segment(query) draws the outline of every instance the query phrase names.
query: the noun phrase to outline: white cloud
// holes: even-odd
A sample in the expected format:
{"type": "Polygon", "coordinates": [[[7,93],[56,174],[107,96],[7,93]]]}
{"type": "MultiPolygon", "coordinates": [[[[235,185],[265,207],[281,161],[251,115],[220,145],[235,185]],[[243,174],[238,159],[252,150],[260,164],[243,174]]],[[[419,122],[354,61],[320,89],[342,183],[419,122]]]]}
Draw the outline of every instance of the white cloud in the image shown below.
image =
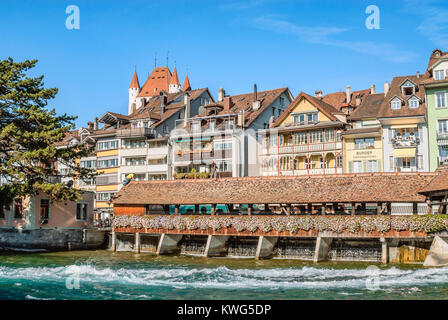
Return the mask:
{"type": "Polygon", "coordinates": [[[394,45],[387,43],[379,43],[371,41],[362,41],[352,40],[348,41],[335,39],[336,36],[346,33],[348,29],[333,27],[327,27],[319,26],[313,27],[297,25],[286,20],[270,16],[254,18],[251,22],[252,26],[264,30],[297,36],[300,41],[331,46],[338,47],[354,51],[360,53],[379,57],[389,61],[398,62],[408,62],[414,60],[416,56],[414,53],[396,48],[394,45]]]}

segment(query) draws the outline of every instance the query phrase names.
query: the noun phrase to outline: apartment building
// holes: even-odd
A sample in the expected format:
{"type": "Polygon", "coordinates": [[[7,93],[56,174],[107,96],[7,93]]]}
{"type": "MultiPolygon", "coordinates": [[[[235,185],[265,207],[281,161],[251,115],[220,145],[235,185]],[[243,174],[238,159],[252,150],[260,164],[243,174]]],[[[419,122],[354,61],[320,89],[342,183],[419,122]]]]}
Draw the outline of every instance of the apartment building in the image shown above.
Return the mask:
{"type": "Polygon", "coordinates": [[[430,171],[435,171],[441,165],[448,164],[448,96],[448,52],[443,52],[437,49],[432,52],[430,57],[427,70],[425,75],[426,79],[422,81],[426,95],[426,115],[428,126],[429,152],[430,171]]]}
{"type": "Polygon", "coordinates": [[[225,90],[220,88],[217,102],[204,105],[197,116],[178,120],[178,124],[170,137],[170,142],[173,147],[172,163],[174,179],[188,177],[188,173],[197,172],[207,177],[211,173],[214,162],[217,177],[237,177],[258,175],[260,163],[257,154],[257,130],[267,128],[285,109],[288,104],[292,101],[293,97],[288,88],[280,88],[258,92],[255,84],[254,91],[250,93],[230,96],[225,94],[225,90]]]}
{"type": "Polygon", "coordinates": [[[272,125],[270,129],[261,130],[258,132],[260,144],[260,152],[262,160],[261,175],[266,176],[324,174],[342,173],[343,166],[342,145],[342,133],[346,124],[346,114],[325,102],[321,98],[310,96],[302,91],[272,125]]]}
{"type": "Polygon", "coordinates": [[[378,114],[378,119],[382,125],[383,153],[384,172],[391,172],[395,171],[404,172],[424,172],[429,170],[428,132],[426,119],[425,90],[422,84],[424,77],[418,74],[415,75],[394,77],[390,85],[390,89],[385,91],[385,98],[381,104],[378,114]]]}
{"type": "Polygon", "coordinates": [[[366,97],[362,103],[348,117],[348,122],[350,126],[342,133],[343,143],[343,173],[379,172],[383,172],[383,147],[381,123],[378,119],[378,115],[379,109],[385,97],[383,93],[372,93],[366,97]]]}

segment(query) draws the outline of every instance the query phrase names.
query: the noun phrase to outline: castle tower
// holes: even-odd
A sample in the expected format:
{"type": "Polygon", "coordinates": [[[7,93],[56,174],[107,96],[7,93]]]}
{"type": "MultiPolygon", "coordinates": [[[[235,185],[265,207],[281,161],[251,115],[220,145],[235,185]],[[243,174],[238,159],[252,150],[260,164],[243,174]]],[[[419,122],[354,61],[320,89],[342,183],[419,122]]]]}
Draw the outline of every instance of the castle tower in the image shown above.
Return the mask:
{"type": "Polygon", "coordinates": [[[188,73],[186,76],[182,90],[182,91],[186,92],[184,91],[190,91],[192,90],[191,87],[188,76],[188,73]]]}
{"type": "Polygon", "coordinates": [[[136,110],[137,100],[136,102],[137,97],[140,92],[140,87],[136,71],[135,69],[132,79],[131,83],[129,87],[129,96],[128,115],[129,115],[136,111],[136,110]]]}
{"type": "Polygon", "coordinates": [[[177,71],[176,67],[174,67],[173,73],[170,79],[168,92],[171,93],[177,93],[181,91],[181,86],[178,78],[177,71]]]}

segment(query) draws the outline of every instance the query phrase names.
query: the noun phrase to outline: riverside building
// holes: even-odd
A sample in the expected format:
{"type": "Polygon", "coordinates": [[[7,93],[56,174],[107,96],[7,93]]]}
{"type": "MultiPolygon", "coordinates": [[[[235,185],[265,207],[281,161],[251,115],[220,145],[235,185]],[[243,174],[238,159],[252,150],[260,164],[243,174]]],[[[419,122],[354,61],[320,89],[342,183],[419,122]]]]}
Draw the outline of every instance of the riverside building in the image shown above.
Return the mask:
{"type": "Polygon", "coordinates": [[[220,88],[217,102],[201,106],[199,114],[193,117],[177,120],[176,130],[172,131],[170,142],[173,147],[173,178],[181,178],[190,177],[196,172],[203,177],[207,177],[211,175],[214,162],[217,177],[236,177],[259,175],[259,165],[256,149],[256,131],[261,128],[267,128],[272,121],[282,113],[288,104],[292,101],[293,97],[288,88],[282,88],[258,92],[254,84],[254,92],[250,93],[231,96],[226,96],[224,89],[220,88]]]}

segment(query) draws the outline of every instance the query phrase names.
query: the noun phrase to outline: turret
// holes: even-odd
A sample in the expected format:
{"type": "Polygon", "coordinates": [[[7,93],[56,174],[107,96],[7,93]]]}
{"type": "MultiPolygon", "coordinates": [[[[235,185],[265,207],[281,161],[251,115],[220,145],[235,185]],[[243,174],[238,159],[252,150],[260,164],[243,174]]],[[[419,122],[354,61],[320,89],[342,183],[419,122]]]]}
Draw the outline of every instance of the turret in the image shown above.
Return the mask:
{"type": "Polygon", "coordinates": [[[141,89],[139,83],[136,71],[135,69],[132,79],[131,83],[129,87],[129,98],[128,111],[128,115],[129,115],[136,111],[137,107],[137,100],[136,102],[137,97],[140,92],[141,89]]]}
{"type": "Polygon", "coordinates": [[[169,93],[177,93],[181,91],[181,86],[178,78],[177,71],[176,67],[174,67],[173,73],[170,79],[169,86],[169,93]]]}

